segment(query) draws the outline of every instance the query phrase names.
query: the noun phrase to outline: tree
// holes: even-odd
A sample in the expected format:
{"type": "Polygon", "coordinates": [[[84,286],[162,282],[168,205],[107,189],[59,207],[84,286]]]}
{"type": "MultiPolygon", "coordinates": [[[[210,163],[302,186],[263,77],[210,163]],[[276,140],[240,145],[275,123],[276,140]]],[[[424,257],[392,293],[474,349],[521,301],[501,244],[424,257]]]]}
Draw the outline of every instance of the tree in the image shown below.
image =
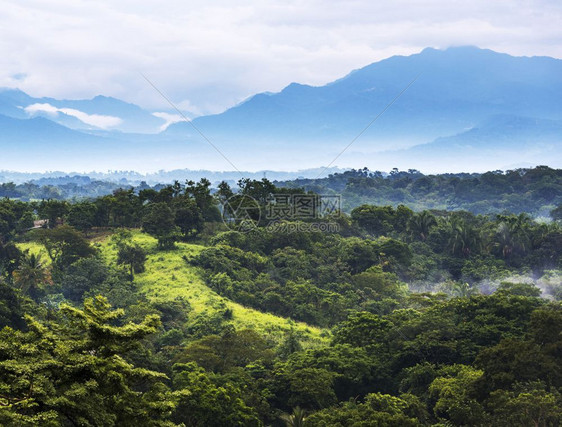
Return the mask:
{"type": "Polygon", "coordinates": [[[501,255],[505,258],[509,258],[515,255],[524,255],[530,248],[530,238],[529,234],[530,228],[530,217],[523,213],[517,216],[513,215],[497,215],[498,224],[494,243],[495,247],[501,250],[501,255]]]}
{"type": "Polygon", "coordinates": [[[411,209],[404,205],[400,203],[397,207],[394,213],[393,224],[393,228],[396,233],[402,233],[407,231],[409,222],[414,215],[414,213],[411,209]]]}
{"type": "Polygon", "coordinates": [[[133,235],[131,231],[131,230],[124,228],[118,228],[111,236],[111,242],[117,246],[117,248],[122,245],[132,244],[133,235]]]}
{"type": "Polygon", "coordinates": [[[449,280],[440,286],[441,290],[452,296],[460,298],[466,298],[471,296],[477,294],[478,290],[477,288],[470,285],[469,283],[460,281],[453,281],[449,280]]]}
{"type": "Polygon", "coordinates": [[[68,224],[80,231],[85,232],[89,230],[93,227],[95,223],[96,211],[96,204],[89,202],[81,202],[71,206],[67,215],[67,220],[68,224]]]}
{"type": "Polygon", "coordinates": [[[5,201],[0,201],[0,242],[7,241],[9,236],[15,229],[16,216],[12,206],[5,201]]]}
{"type": "Polygon", "coordinates": [[[353,274],[356,274],[364,271],[380,262],[380,251],[378,246],[371,240],[355,238],[349,238],[344,241],[345,246],[342,248],[344,253],[344,258],[343,258],[350,267],[353,274]]]}
{"type": "Polygon", "coordinates": [[[491,424],[499,427],[522,426],[529,426],[544,427],[560,425],[562,418],[562,397],[558,391],[554,388],[548,390],[545,384],[539,381],[536,381],[517,385],[514,390],[499,390],[492,392],[487,402],[492,413],[491,424]]]}
{"type": "Polygon", "coordinates": [[[400,240],[384,237],[380,237],[377,242],[383,267],[387,270],[395,271],[399,269],[399,267],[406,267],[411,263],[412,253],[408,245],[400,240]]]}
{"type": "Polygon", "coordinates": [[[332,346],[292,354],[286,364],[286,370],[299,370],[307,368],[324,369],[334,375],[333,389],[339,401],[344,401],[359,395],[363,395],[373,389],[374,383],[378,389],[384,389],[388,380],[388,372],[380,361],[373,358],[364,347],[353,347],[348,344],[340,344],[332,346]]]}
{"type": "Polygon", "coordinates": [[[511,339],[505,339],[495,346],[482,350],[475,361],[476,365],[484,371],[484,378],[486,386],[489,390],[508,389],[516,382],[525,382],[538,380],[549,381],[560,385],[560,378],[557,367],[557,362],[543,352],[538,344],[531,341],[527,341],[511,339]]]}
{"type": "Polygon", "coordinates": [[[109,207],[110,225],[125,227],[132,227],[138,224],[139,214],[141,210],[141,206],[140,199],[134,194],[134,190],[132,189],[118,189],[111,196],[107,196],[108,205],[109,207]]]}
{"type": "Polygon", "coordinates": [[[175,224],[179,227],[184,238],[187,239],[196,235],[201,232],[204,224],[204,219],[201,210],[193,199],[184,197],[180,197],[174,202],[175,214],[175,224]]]}
{"type": "Polygon", "coordinates": [[[292,414],[282,414],[280,418],[284,421],[287,427],[304,427],[307,416],[306,415],[306,411],[298,406],[293,409],[292,414]]]}
{"type": "Polygon", "coordinates": [[[476,385],[484,373],[469,366],[459,365],[455,365],[448,368],[448,375],[436,378],[431,384],[429,388],[429,393],[431,397],[435,402],[433,410],[438,419],[444,420],[448,420],[455,425],[484,425],[485,419],[485,412],[482,406],[476,399],[476,385]]]}
{"type": "Polygon", "coordinates": [[[37,254],[29,253],[29,250],[24,251],[18,268],[14,273],[14,283],[23,293],[28,294],[33,300],[37,301],[44,292],[43,286],[47,284],[52,284],[50,273],[41,258],[41,254],[37,254]]]}
{"type": "Polygon", "coordinates": [[[350,315],[347,320],[338,324],[334,331],[333,344],[340,344],[348,343],[355,347],[373,346],[385,340],[388,333],[392,327],[392,323],[378,315],[366,312],[358,312],[350,315]]]}
{"type": "Polygon", "coordinates": [[[31,317],[27,317],[29,332],[19,332],[7,327],[0,331],[0,424],[24,426],[45,425],[82,425],[159,426],[170,425],[164,420],[170,415],[175,403],[174,398],[163,384],[165,375],[135,366],[126,360],[127,353],[138,347],[142,338],[155,332],[160,324],[157,316],[148,316],[141,323],[118,326],[113,325],[123,314],[122,310],[112,311],[106,299],[102,297],[85,300],[83,310],[62,304],[58,320],[41,323],[31,317]]]}
{"type": "Polygon", "coordinates": [[[359,403],[355,400],[349,401],[336,406],[319,411],[310,415],[307,419],[305,425],[313,427],[338,426],[389,426],[412,427],[420,425],[420,420],[416,419],[415,415],[419,416],[423,419],[425,414],[419,412],[420,405],[419,402],[414,396],[408,396],[395,397],[390,395],[378,393],[367,394],[363,403],[359,403]]]}
{"type": "Polygon", "coordinates": [[[201,213],[203,220],[211,222],[216,221],[220,221],[220,213],[217,207],[215,199],[211,194],[210,188],[212,183],[206,178],[202,178],[197,184],[192,181],[187,181],[185,189],[185,195],[194,199],[201,213]]]}
{"type": "Polygon", "coordinates": [[[281,390],[285,391],[288,397],[287,404],[290,407],[298,406],[309,409],[315,409],[324,408],[334,404],[337,400],[333,387],[333,384],[336,374],[325,369],[319,368],[309,368],[293,369],[288,366],[278,374],[278,397],[284,394],[281,390]]]}
{"type": "Polygon", "coordinates": [[[69,208],[69,204],[65,201],[55,200],[50,199],[48,200],[44,200],[39,204],[38,209],[39,216],[43,218],[48,220],[48,224],[49,228],[54,228],[58,225],[59,221],[62,221],[65,216],[68,212],[69,208]]]}
{"type": "Polygon", "coordinates": [[[67,225],[63,225],[54,229],[48,229],[40,230],[39,237],[39,241],[44,245],[53,264],[59,271],[64,271],[68,266],[81,258],[87,258],[95,255],[96,251],[84,237],[84,236],[72,227],[67,225]]]}
{"type": "Polygon", "coordinates": [[[7,326],[17,329],[21,329],[25,327],[24,316],[24,310],[22,306],[22,299],[17,290],[7,284],[0,277],[0,330],[7,326]]]}
{"type": "Polygon", "coordinates": [[[17,189],[17,185],[13,182],[6,182],[1,184],[0,185],[0,197],[13,198],[19,197],[20,195],[17,189]]]}
{"type": "Polygon", "coordinates": [[[117,265],[127,265],[129,268],[129,275],[132,281],[134,278],[134,274],[144,272],[147,255],[145,250],[140,246],[136,244],[132,245],[124,244],[120,244],[118,247],[117,261],[117,265]]]}
{"type": "Polygon", "coordinates": [[[249,329],[244,329],[239,331],[235,330],[231,327],[227,327],[220,336],[216,335],[209,335],[199,340],[191,342],[178,357],[178,360],[182,362],[190,362],[192,361],[205,368],[217,372],[225,372],[235,367],[242,367],[258,359],[272,359],[273,353],[269,348],[268,344],[256,331],[249,329]]]}
{"type": "Polygon", "coordinates": [[[362,205],[352,210],[351,215],[352,220],[368,232],[374,235],[387,235],[393,231],[393,224],[395,212],[392,206],[382,206],[362,205]]]}
{"type": "Polygon", "coordinates": [[[398,299],[405,295],[405,289],[399,281],[397,276],[392,273],[384,272],[380,266],[374,266],[352,277],[352,285],[357,289],[370,292],[370,297],[378,300],[387,297],[398,299]]]}
{"type": "Polygon", "coordinates": [[[264,177],[260,180],[252,180],[248,178],[244,178],[238,181],[238,185],[240,189],[241,194],[249,196],[256,200],[261,205],[265,205],[270,195],[276,192],[276,188],[274,184],[264,177]]]}
{"type": "Polygon", "coordinates": [[[292,354],[298,352],[302,351],[302,346],[299,339],[299,335],[292,327],[289,332],[287,332],[283,340],[280,344],[277,350],[277,354],[280,359],[285,360],[292,354]]]}
{"type": "Polygon", "coordinates": [[[254,409],[249,407],[244,403],[243,396],[245,392],[235,385],[228,383],[220,386],[213,381],[214,377],[196,364],[192,363],[174,365],[174,389],[179,397],[179,401],[172,418],[174,422],[191,427],[215,426],[220,427],[226,427],[237,426],[241,427],[250,426],[257,426],[261,424],[254,409]]]}
{"type": "Polygon", "coordinates": [[[23,232],[28,230],[34,227],[34,225],[35,215],[30,211],[25,211],[22,215],[18,221],[16,228],[17,232],[23,232]]]}
{"type": "Polygon", "coordinates": [[[158,239],[158,249],[169,249],[174,247],[175,242],[179,236],[179,229],[175,224],[175,218],[172,210],[165,202],[160,202],[149,205],[147,214],[143,217],[142,228],[147,233],[158,239]]]}
{"type": "Polygon", "coordinates": [[[215,195],[219,202],[220,203],[224,205],[224,204],[228,199],[234,195],[234,193],[231,188],[229,184],[225,181],[221,181],[221,182],[218,186],[218,187],[217,191],[215,195]]]}
{"type": "Polygon", "coordinates": [[[81,302],[84,294],[101,286],[109,276],[109,270],[104,261],[93,257],[80,259],[69,266],[63,276],[61,285],[64,296],[70,300],[77,302],[81,302]]]}
{"type": "Polygon", "coordinates": [[[29,204],[18,201],[4,199],[0,201],[0,243],[10,241],[17,233],[33,227],[33,214],[29,205],[29,204]]]}
{"type": "Polygon", "coordinates": [[[467,221],[458,216],[453,216],[450,221],[449,224],[451,235],[448,242],[448,245],[452,254],[459,256],[468,257],[479,250],[480,240],[478,233],[474,227],[467,221]]]}
{"type": "Polygon", "coordinates": [[[534,284],[524,283],[501,282],[496,292],[501,293],[512,295],[516,295],[528,297],[540,297],[542,292],[540,288],[536,287],[534,284]]]}
{"type": "Polygon", "coordinates": [[[0,277],[4,274],[8,281],[12,282],[14,270],[15,272],[19,266],[22,257],[22,253],[14,243],[10,242],[4,245],[0,239],[0,277]]]}
{"type": "Polygon", "coordinates": [[[535,343],[540,345],[543,353],[553,357],[558,363],[562,362],[562,312],[559,306],[554,305],[533,311],[530,323],[531,336],[535,343]]]}
{"type": "Polygon", "coordinates": [[[423,211],[418,213],[411,217],[408,223],[408,228],[411,234],[422,241],[425,241],[429,235],[431,228],[437,225],[436,217],[428,211],[423,211]]]}

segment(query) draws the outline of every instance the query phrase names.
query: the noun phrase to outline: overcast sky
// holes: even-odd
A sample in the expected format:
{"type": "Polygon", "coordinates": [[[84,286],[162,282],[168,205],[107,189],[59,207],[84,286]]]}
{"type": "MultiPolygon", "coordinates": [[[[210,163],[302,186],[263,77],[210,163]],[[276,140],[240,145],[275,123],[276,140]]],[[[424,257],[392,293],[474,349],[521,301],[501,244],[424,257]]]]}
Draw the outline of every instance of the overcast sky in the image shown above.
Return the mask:
{"type": "Polygon", "coordinates": [[[71,99],[92,97],[99,94],[117,97],[153,109],[165,109],[167,105],[139,74],[144,73],[181,108],[200,114],[218,112],[257,92],[278,91],[291,82],[320,85],[340,77],[352,70],[393,55],[415,53],[426,47],[444,48],[453,45],[474,45],[516,55],[545,55],[562,58],[562,1],[485,0],[459,1],[391,1],[357,0],[333,1],[307,0],[167,1],[123,0],[18,0],[0,2],[0,86],[18,87],[32,95],[71,99]]]}

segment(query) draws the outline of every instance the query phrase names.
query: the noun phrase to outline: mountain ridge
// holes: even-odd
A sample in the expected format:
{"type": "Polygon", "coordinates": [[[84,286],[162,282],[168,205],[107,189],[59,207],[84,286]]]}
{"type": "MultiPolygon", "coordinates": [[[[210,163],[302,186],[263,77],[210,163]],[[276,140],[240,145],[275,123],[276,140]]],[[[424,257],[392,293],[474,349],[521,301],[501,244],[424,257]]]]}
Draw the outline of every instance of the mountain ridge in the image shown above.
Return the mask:
{"type": "MultiPolygon", "coordinates": [[[[410,56],[395,56],[353,71],[342,78],[322,86],[311,86],[292,83],[276,94],[257,94],[247,101],[220,114],[196,118],[193,122],[204,131],[222,133],[221,129],[237,135],[269,137],[265,129],[280,131],[281,139],[287,135],[282,132],[287,126],[324,139],[331,130],[333,136],[350,136],[359,131],[421,72],[422,76],[385,114],[384,120],[380,120],[376,127],[384,138],[401,133],[397,125],[406,118],[408,112],[417,114],[419,120],[408,120],[417,132],[413,142],[426,142],[440,136],[454,133],[467,126],[472,126],[489,115],[504,112],[552,118],[562,118],[562,106],[558,100],[552,99],[557,88],[561,88],[562,61],[545,57],[517,57],[471,47],[444,50],[428,49],[410,56]],[[442,119],[425,113],[421,105],[430,110],[458,110],[458,114],[450,114],[442,119]],[[521,61],[538,59],[542,64],[533,64],[532,70],[514,72],[521,68],[521,61]],[[537,87],[536,75],[546,76],[557,83],[553,88],[551,83],[537,87]],[[472,82],[468,76],[472,72],[479,72],[479,80],[472,82]],[[502,78],[501,85],[494,81],[487,83],[485,77],[502,78]],[[433,126],[426,121],[430,119],[442,120],[439,126],[433,126]],[[547,117],[554,110],[549,107],[556,102],[556,117],[547,117]],[[549,68],[554,65],[555,71],[543,70],[545,58],[549,68]],[[469,68],[456,77],[458,66],[469,68]],[[488,67],[485,73],[481,71],[483,59],[488,67]],[[525,100],[514,92],[525,91],[525,100]],[[427,76],[439,74],[432,79],[427,76]],[[436,93],[442,97],[435,100],[436,93]],[[481,61],[474,61],[476,55],[481,61]],[[307,109],[311,104],[315,108],[307,109]]],[[[186,123],[171,124],[165,133],[189,130],[186,123]]],[[[370,131],[369,136],[376,140],[376,136],[370,131]]]]}
{"type": "MultiPolygon", "coordinates": [[[[97,139],[91,142],[92,147],[105,147],[106,155],[114,155],[122,148],[123,155],[101,162],[112,169],[130,169],[130,163],[141,165],[141,157],[161,169],[181,169],[187,167],[218,169],[229,167],[201,136],[199,131],[240,169],[304,169],[330,163],[350,141],[355,141],[353,146],[338,159],[343,167],[357,166],[357,162],[376,169],[389,170],[381,161],[399,164],[406,152],[412,168],[429,167],[414,153],[424,152],[422,157],[439,159],[442,150],[436,142],[454,144],[467,136],[458,136],[469,130],[484,127],[479,136],[487,150],[483,160],[488,160],[496,147],[498,168],[504,164],[501,156],[510,148],[506,138],[513,138],[514,142],[510,155],[510,163],[520,163],[515,157],[522,147],[538,154],[534,157],[539,164],[557,161],[550,148],[545,150],[541,140],[548,135],[548,147],[561,148],[562,138],[547,120],[562,121],[562,60],[543,56],[517,57],[471,46],[442,49],[427,48],[410,56],[394,56],[352,71],[340,78],[324,85],[314,86],[292,82],[277,93],[259,92],[222,113],[195,118],[191,124],[183,122],[172,124],[156,135],[138,131],[134,134],[115,127],[74,129],[81,132],[75,138],[80,141],[86,135],[97,139]],[[510,128],[515,122],[506,122],[502,117],[518,118],[520,124],[528,123],[524,140],[510,128]],[[418,79],[387,109],[389,105],[418,74],[418,79]],[[535,118],[540,121],[531,126],[527,118],[535,118]],[[358,139],[360,131],[369,127],[358,139]],[[382,110],[382,115],[372,123],[382,110]]],[[[99,95],[89,100],[68,101],[51,98],[33,98],[19,90],[10,90],[7,97],[0,90],[0,115],[8,110],[21,119],[27,118],[25,109],[13,107],[19,100],[28,102],[40,100],[58,109],[58,122],[72,128],[81,117],[72,108],[85,114],[102,115],[93,119],[104,121],[113,114],[123,120],[127,117],[126,110],[135,116],[142,108],[115,98],[99,95]]],[[[473,158],[475,171],[484,169],[477,158],[473,158]]],[[[0,140],[7,141],[6,131],[1,129],[0,140]]],[[[44,132],[40,137],[47,141],[49,132],[44,132]]],[[[53,119],[52,114],[44,113],[43,118],[53,119]]],[[[153,120],[162,120],[145,111],[153,120]]],[[[48,169],[61,168],[59,163],[48,169]]]]}

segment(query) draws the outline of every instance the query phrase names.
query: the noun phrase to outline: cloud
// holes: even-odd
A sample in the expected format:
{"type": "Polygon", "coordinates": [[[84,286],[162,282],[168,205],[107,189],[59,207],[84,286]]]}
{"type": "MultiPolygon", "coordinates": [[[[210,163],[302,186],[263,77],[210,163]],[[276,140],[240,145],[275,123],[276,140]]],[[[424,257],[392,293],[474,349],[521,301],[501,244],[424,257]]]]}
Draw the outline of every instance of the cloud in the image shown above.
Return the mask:
{"type": "Polygon", "coordinates": [[[178,114],[174,114],[163,112],[155,112],[151,114],[161,119],[165,120],[165,122],[160,128],[161,131],[165,130],[168,126],[174,123],[180,122],[185,120],[183,117],[178,114]]]}
{"type": "Polygon", "coordinates": [[[47,103],[36,103],[23,108],[28,114],[33,115],[40,113],[45,113],[54,116],[58,115],[60,113],[75,117],[84,123],[102,129],[108,129],[117,126],[122,123],[122,119],[113,116],[93,114],[88,114],[76,109],[66,108],[59,108],[47,103]]]}
{"type": "Polygon", "coordinates": [[[257,92],[280,90],[292,81],[315,85],[324,84],[362,66],[393,55],[415,53],[428,46],[443,48],[452,45],[475,45],[517,55],[547,55],[562,58],[562,3],[550,0],[508,0],[488,1],[433,0],[378,2],[370,0],[284,0],[196,1],[169,0],[163,8],[148,0],[96,1],[30,0],[26,2],[6,0],[0,11],[0,86],[19,87],[35,96],[51,96],[59,98],[87,98],[100,94],[117,97],[159,111],[170,107],[138,74],[143,71],[176,105],[187,100],[197,114],[216,113],[257,92]],[[19,74],[27,76],[21,81],[12,77],[19,74]]]}
{"type": "Polygon", "coordinates": [[[34,115],[38,113],[46,113],[50,115],[54,116],[58,115],[59,110],[58,108],[47,103],[36,103],[28,106],[23,109],[29,114],[34,115]]]}

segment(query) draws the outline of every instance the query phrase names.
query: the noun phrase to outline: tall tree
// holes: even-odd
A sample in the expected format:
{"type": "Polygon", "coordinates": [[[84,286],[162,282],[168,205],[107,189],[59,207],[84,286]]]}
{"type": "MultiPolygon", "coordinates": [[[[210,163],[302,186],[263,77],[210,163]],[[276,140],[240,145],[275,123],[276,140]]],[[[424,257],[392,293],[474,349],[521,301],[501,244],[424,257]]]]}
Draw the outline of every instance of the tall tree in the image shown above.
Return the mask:
{"type": "Polygon", "coordinates": [[[81,202],[71,206],[67,215],[67,220],[68,224],[81,231],[86,232],[90,230],[94,226],[96,217],[96,204],[89,202],[81,202]]]}
{"type": "Polygon", "coordinates": [[[31,317],[27,319],[29,332],[19,332],[7,327],[0,331],[0,425],[36,426],[83,425],[158,426],[171,425],[165,421],[174,406],[174,399],[163,384],[165,375],[132,365],[125,358],[132,349],[139,347],[142,338],[155,332],[159,326],[158,316],[148,316],[139,324],[113,325],[123,314],[122,310],[112,311],[107,301],[101,297],[85,300],[83,310],[66,305],[61,305],[60,320],[41,323],[31,317]]]}
{"type": "Polygon", "coordinates": [[[129,275],[132,281],[134,278],[134,274],[144,272],[147,255],[145,250],[141,246],[137,245],[122,244],[118,246],[117,263],[119,265],[127,265],[129,269],[129,275]]]}
{"type": "Polygon", "coordinates": [[[428,211],[423,211],[416,214],[412,217],[408,223],[408,228],[410,232],[414,237],[424,241],[426,240],[432,227],[436,226],[437,222],[435,216],[428,211]]]}
{"type": "Polygon", "coordinates": [[[39,241],[44,245],[53,264],[59,271],[63,271],[70,265],[81,258],[87,258],[95,255],[96,251],[84,237],[83,235],[72,227],[67,225],[63,225],[54,229],[48,229],[40,230],[39,237],[39,241]]]}
{"type": "Polygon", "coordinates": [[[23,293],[28,295],[33,299],[37,301],[44,292],[45,291],[43,287],[48,284],[52,284],[50,273],[42,259],[41,254],[29,253],[29,250],[28,250],[24,252],[18,268],[14,273],[14,283],[23,293]]]}
{"type": "Polygon", "coordinates": [[[171,208],[165,202],[161,202],[148,205],[148,212],[143,218],[142,226],[144,231],[158,239],[158,247],[161,249],[166,249],[173,248],[175,242],[178,238],[180,234],[180,230],[175,224],[175,217],[171,208]]]}
{"type": "Polygon", "coordinates": [[[173,204],[175,211],[175,223],[180,229],[184,239],[188,239],[198,234],[202,230],[204,223],[204,218],[200,208],[194,200],[181,195],[180,197],[176,198],[173,204]]]}
{"type": "Polygon", "coordinates": [[[48,200],[44,200],[39,204],[38,211],[40,217],[48,220],[48,228],[55,228],[58,224],[62,222],[69,210],[69,204],[67,201],[63,201],[50,199],[48,200]]]}

